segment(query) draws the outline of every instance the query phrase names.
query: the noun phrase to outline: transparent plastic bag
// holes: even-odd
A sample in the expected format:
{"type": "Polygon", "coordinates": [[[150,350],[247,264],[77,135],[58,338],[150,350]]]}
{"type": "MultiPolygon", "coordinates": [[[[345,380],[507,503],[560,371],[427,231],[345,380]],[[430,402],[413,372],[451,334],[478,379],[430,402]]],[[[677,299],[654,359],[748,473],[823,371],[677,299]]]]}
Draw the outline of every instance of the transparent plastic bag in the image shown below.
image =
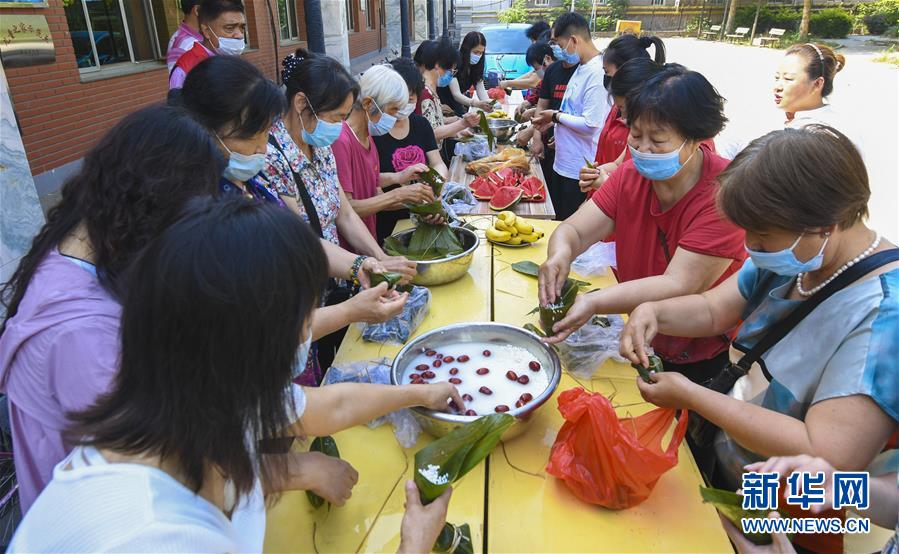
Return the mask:
{"type": "Polygon", "coordinates": [[[607,268],[616,266],[616,247],[614,242],[603,242],[601,241],[594,244],[579,256],[572,262],[571,269],[578,274],[585,277],[596,276],[601,276],[605,274],[607,268]]]}
{"type": "Polygon", "coordinates": [[[476,208],[477,202],[468,186],[454,182],[446,182],[442,190],[441,198],[443,206],[452,220],[457,219],[461,215],[469,214],[476,208]]]}
{"type": "Polygon", "coordinates": [[[624,325],[623,318],[619,315],[608,316],[595,316],[579,329],[571,334],[566,340],[558,344],[557,348],[563,368],[570,374],[580,379],[589,379],[604,362],[610,358],[621,363],[627,361],[619,355],[619,338],[624,325]]]}
{"type": "Polygon", "coordinates": [[[476,136],[465,142],[457,142],[454,151],[454,155],[461,155],[466,162],[477,160],[489,156],[491,153],[486,137],[480,136],[476,136]]]}
{"type": "MultiPolygon", "coordinates": [[[[375,360],[355,362],[330,368],[321,386],[345,382],[384,384],[390,384],[391,361],[385,357],[375,360]]],[[[401,446],[405,448],[412,448],[416,443],[422,428],[408,409],[402,409],[370,421],[367,426],[372,429],[376,428],[388,422],[393,426],[395,437],[401,446]]]]}
{"type": "Polygon", "coordinates": [[[427,288],[414,286],[404,307],[402,313],[387,321],[373,324],[362,324],[362,338],[369,342],[404,344],[419,326],[428,313],[431,294],[427,288]]]}

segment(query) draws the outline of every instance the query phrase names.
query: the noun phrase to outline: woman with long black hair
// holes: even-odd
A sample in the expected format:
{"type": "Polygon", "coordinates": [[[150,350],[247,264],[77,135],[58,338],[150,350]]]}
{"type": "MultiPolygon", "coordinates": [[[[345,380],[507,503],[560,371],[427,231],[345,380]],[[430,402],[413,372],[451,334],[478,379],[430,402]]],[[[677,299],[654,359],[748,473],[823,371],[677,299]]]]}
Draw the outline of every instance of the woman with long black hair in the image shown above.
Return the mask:
{"type": "MultiPolygon", "coordinates": [[[[255,445],[281,436],[325,436],[395,410],[418,405],[447,411],[449,401],[462,402],[455,387],[447,383],[402,386],[351,384],[306,389],[290,383],[296,352],[311,339],[311,317],[325,291],[327,259],[317,236],[288,210],[234,196],[223,200],[203,198],[190,203],[182,218],[149,244],[134,265],[123,300],[120,369],[111,389],[93,405],[74,414],[69,432],[78,445],[54,470],[54,478],[18,528],[9,551],[125,551],[262,552],[265,525],[265,496],[292,489],[291,455],[262,455],[255,445]]],[[[443,524],[440,513],[416,523],[434,530],[406,549],[428,550],[443,524]]]]}
{"type": "Polygon", "coordinates": [[[53,466],[69,452],[72,444],[63,437],[63,431],[70,422],[66,412],[84,409],[109,387],[118,368],[120,297],[125,288],[123,276],[140,249],[170,225],[188,200],[196,195],[214,194],[224,166],[218,146],[206,130],[181,110],[154,105],[124,117],[86,154],[81,169],[64,184],[61,201],[49,212],[46,222],[0,295],[7,315],[0,328],[0,392],[7,394],[15,451],[14,455],[22,512],[26,512],[52,475],[53,466]]]}
{"type": "MultiPolygon", "coordinates": [[[[265,171],[271,146],[269,136],[273,126],[282,125],[280,119],[285,108],[285,94],[249,62],[238,58],[218,56],[204,61],[191,71],[184,83],[181,100],[194,117],[210,130],[229,161],[221,181],[222,193],[243,195],[291,209],[312,224],[312,220],[299,210],[295,186],[292,194],[285,188],[279,188],[265,171]]],[[[406,295],[388,294],[386,284],[362,292],[352,298],[345,296],[315,313],[314,335],[316,339],[327,336],[355,321],[370,322],[384,321],[398,314],[405,304],[406,295]]],[[[334,235],[321,236],[328,259],[330,277],[350,280],[368,286],[367,273],[385,271],[385,267],[374,257],[358,256],[340,247],[334,235]]],[[[317,356],[311,356],[309,365],[301,375],[304,384],[317,384],[324,375],[317,356]]],[[[361,220],[353,213],[365,234],[374,242],[361,220]]],[[[330,364],[330,359],[325,359],[324,368],[330,364]]]]}
{"type": "Polygon", "coordinates": [[[478,31],[471,31],[464,36],[459,49],[459,61],[456,74],[450,82],[448,88],[450,92],[450,105],[456,114],[461,116],[472,107],[486,111],[490,110],[492,105],[485,89],[484,80],[486,37],[478,31]],[[474,87],[474,92],[470,97],[468,93],[474,87]]]}

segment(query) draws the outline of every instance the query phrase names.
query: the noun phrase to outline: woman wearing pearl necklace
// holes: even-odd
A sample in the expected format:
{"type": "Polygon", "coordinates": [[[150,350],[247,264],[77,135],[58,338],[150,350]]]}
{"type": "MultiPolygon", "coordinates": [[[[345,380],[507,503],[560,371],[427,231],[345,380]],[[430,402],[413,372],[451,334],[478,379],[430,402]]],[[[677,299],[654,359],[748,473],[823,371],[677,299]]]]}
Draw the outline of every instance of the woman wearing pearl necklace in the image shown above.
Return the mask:
{"type": "Polygon", "coordinates": [[[744,465],[767,457],[806,454],[824,458],[840,470],[894,471],[899,463],[899,450],[886,448],[899,423],[899,256],[894,245],[864,224],[870,191],[863,161],[850,140],[830,127],[814,125],[801,130],[788,129],[774,132],[753,141],[720,176],[719,206],[724,215],[746,231],[746,247],[750,257],[739,272],[710,292],[640,305],[632,314],[621,338],[621,353],[635,363],[648,363],[645,347],[656,333],[689,337],[712,336],[739,328],[730,356],[734,364],[776,326],[806,302],[814,308],[760,356],[727,394],[697,385],[677,373],[656,374],[649,383],[637,380],[644,399],[661,406],[690,409],[720,428],[711,443],[711,464],[703,469],[720,486],[738,487],[744,465]],[[826,288],[830,283],[866,259],[865,265],[826,288]]]}

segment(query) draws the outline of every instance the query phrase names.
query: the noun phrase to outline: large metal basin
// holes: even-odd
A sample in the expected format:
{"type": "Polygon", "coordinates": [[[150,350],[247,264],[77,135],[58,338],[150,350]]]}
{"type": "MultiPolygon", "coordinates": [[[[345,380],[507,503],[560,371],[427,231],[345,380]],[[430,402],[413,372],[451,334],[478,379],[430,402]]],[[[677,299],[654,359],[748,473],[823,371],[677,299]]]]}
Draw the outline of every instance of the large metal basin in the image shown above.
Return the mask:
{"type": "MultiPolygon", "coordinates": [[[[421,352],[422,347],[437,349],[443,346],[467,342],[490,342],[502,345],[509,344],[527,349],[541,365],[543,371],[547,373],[549,382],[548,387],[525,406],[511,409],[508,413],[516,418],[516,422],[502,435],[504,440],[511,439],[523,432],[531,419],[531,415],[549,399],[559,385],[561,374],[561,364],[555,351],[543,343],[537,335],[518,327],[500,323],[477,322],[456,324],[436,329],[418,337],[404,347],[394,360],[391,371],[391,382],[395,385],[403,382],[404,375],[412,369],[412,362],[421,352]]],[[[436,437],[444,436],[459,426],[475,420],[478,416],[467,416],[430,410],[422,408],[412,408],[411,412],[425,431],[436,437]]]]}
{"type": "MultiPolygon", "coordinates": [[[[466,250],[462,253],[446,258],[417,262],[417,275],[412,279],[413,284],[423,286],[431,286],[449,283],[459,279],[467,273],[472,263],[474,254],[479,244],[479,239],[476,233],[466,228],[458,227],[454,229],[466,250]]],[[[415,228],[393,234],[394,238],[404,245],[408,245],[415,228]]]]}

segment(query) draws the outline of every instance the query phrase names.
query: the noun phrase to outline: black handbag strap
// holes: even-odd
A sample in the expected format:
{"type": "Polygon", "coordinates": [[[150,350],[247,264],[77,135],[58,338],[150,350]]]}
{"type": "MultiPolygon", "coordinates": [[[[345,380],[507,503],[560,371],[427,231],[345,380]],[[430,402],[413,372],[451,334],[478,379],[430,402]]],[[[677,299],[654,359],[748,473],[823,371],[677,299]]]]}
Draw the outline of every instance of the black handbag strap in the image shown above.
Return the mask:
{"type": "Polygon", "coordinates": [[[753,364],[757,361],[772,347],[789,333],[795,326],[818,306],[837,292],[856,281],[865,275],[885,265],[899,260],[899,248],[893,248],[872,255],[853,265],[823,288],[808,299],[802,302],[786,317],[774,325],[736,364],[743,374],[747,373],[753,364]]]}
{"type": "Polygon", "coordinates": [[[293,169],[289,159],[284,152],[277,140],[273,135],[269,135],[268,139],[268,143],[277,149],[284,159],[292,174],[293,179],[298,191],[310,225],[320,238],[324,238],[323,229],[316,209],[301,177],[293,169]]]}

